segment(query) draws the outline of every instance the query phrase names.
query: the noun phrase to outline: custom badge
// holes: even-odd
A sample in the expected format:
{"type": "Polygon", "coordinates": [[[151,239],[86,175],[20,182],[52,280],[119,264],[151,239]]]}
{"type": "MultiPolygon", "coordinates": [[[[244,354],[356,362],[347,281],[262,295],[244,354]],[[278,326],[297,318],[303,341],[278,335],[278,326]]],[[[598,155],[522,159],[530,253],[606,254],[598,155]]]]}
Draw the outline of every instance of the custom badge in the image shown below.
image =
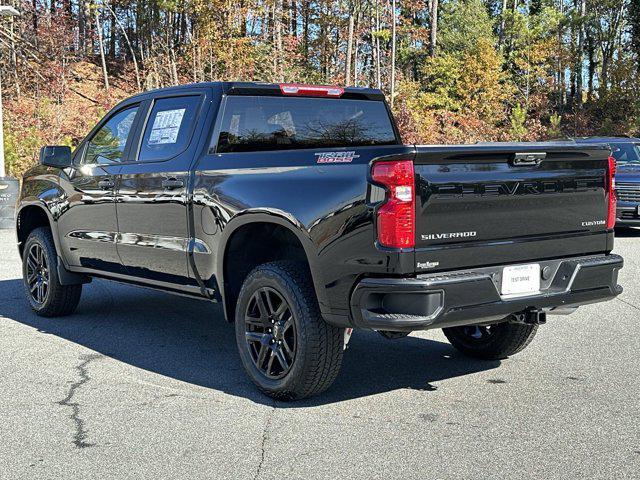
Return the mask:
{"type": "Polygon", "coordinates": [[[355,158],[359,158],[360,156],[355,154],[355,151],[338,151],[334,152],[325,152],[315,153],[315,156],[317,156],[317,164],[332,163],[351,163],[355,158]]]}
{"type": "Polygon", "coordinates": [[[605,225],[607,221],[603,220],[592,220],[590,221],[584,221],[580,224],[584,227],[588,227],[605,225]]]}

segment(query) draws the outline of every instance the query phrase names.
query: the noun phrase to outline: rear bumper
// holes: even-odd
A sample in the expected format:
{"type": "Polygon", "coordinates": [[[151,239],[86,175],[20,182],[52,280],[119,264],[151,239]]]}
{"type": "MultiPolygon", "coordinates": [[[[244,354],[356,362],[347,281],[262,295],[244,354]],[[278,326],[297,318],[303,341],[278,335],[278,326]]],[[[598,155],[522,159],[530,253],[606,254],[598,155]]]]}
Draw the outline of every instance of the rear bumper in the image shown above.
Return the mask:
{"type": "Polygon", "coordinates": [[[358,283],[351,296],[351,316],[355,327],[379,330],[408,331],[447,327],[500,320],[512,314],[531,309],[551,313],[561,313],[581,305],[609,300],[622,292],[622,287],[617,284],[618,271],[623,267],[623,258],[617,255],[598,255],[539,262],[543,273],[540,292],[534,295],[507,298],[500,295],[502,266],[425,275],[414,278],[365,278],[358,283]]]}

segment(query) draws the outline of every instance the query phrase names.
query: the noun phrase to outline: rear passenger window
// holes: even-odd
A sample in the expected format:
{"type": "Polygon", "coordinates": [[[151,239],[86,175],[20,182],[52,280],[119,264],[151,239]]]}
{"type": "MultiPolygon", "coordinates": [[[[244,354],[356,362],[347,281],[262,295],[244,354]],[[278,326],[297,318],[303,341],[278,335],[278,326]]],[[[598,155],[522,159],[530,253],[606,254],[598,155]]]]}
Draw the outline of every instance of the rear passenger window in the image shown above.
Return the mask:
{"type": "Polygon", "coordinates": [[[155,101],[147,122],[141,144],[138,160],[142,162],[166,160],[182,152],[187,148],[196,118],[201,96],[185,96],[160,99],[155,101]]]}
{"type": "Polygon", "coordinates": [[[267,96],[228,96],[226,103],[219,137],[212,139],[211,152],[216,144],[218,153],[336,147],[386,145],[398,143],[389,115],[384,103],[380,101],[362,100],[267,96]]]}

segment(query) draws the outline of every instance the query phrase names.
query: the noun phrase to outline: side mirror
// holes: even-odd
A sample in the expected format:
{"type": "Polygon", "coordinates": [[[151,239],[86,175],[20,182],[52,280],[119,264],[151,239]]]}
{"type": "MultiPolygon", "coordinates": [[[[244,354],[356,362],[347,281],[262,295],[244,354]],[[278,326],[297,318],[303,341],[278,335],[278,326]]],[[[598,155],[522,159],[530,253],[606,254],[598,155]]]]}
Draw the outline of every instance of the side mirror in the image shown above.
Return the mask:
{"type": "Polygon", "coordinates": [[[65,168],[72,165],[71,148],[68,146],[45,146],[40,149],[40,155],[39,160],[40,164],[60,168],[65,168]]]}

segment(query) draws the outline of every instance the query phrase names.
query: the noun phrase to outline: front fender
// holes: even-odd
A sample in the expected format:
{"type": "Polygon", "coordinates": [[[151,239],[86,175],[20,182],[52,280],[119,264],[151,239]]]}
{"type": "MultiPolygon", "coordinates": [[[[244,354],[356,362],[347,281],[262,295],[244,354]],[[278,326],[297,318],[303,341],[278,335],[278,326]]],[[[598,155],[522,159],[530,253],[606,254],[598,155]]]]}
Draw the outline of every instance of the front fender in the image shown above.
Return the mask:
{"type": "MultiPolygon", "coordinates": [[[[58,176],[44,167],[37,167],[31,171],[33,176],[25,177],[22,182],[18,204],[16,212],[16,235],[19,235],[20,223],[24,218],[25,211],[30,208],[38,208],[44,212],[48,220],[52,233],[56,250],[61,254],[61,248],[58,235],[57,220],[62,213],[65,207],[65,194],[60,187],[58,181],[58,176]]],[[[20,250],[20,241],[23,240],[18,237],[18,245],[20,250]]],[[[65,258],[61,255],[60,256],[66,265],[65,258]]]]}

